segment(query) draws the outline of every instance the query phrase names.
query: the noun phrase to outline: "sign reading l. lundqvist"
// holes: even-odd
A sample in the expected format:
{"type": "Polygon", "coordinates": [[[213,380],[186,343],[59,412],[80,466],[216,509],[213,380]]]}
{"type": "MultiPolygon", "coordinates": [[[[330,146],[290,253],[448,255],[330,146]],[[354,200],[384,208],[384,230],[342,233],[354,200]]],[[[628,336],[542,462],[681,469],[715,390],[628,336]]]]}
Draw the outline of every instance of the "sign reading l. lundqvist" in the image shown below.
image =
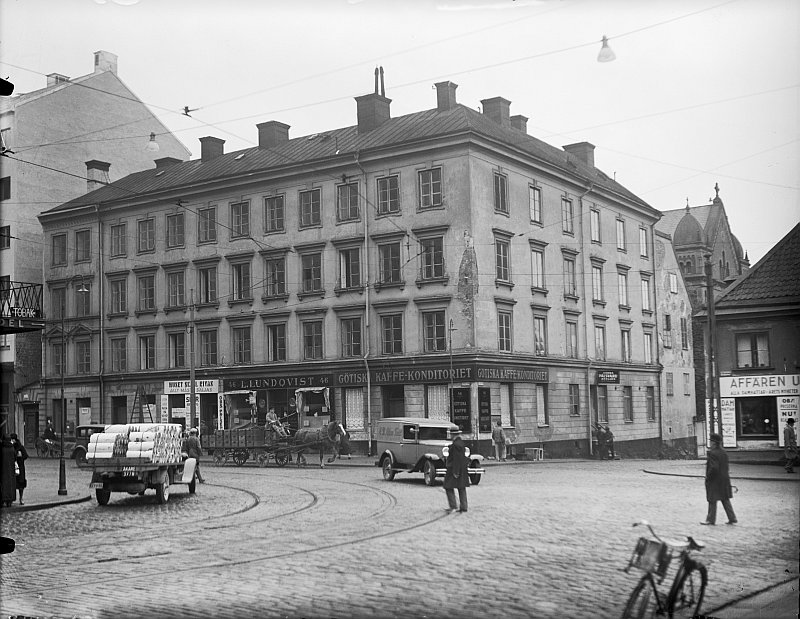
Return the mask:
{"type": "Polygon", "coordinates": [[[779,396],[800,394],[800,373],[791,375],[759,375],[724,377],[719,379],[721,397],[779,396]]]}

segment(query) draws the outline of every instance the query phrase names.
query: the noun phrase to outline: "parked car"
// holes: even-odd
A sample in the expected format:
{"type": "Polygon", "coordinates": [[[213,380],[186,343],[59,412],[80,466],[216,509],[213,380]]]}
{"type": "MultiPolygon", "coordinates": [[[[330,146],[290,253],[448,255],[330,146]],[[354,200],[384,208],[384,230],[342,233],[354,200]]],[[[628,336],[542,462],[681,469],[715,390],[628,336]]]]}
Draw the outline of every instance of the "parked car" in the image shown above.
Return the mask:
{"type": "Polygon", "coordinates": [[[89,437],[96,432],[103,432],[107,426],[101,424],[80,425],[75,429],[74,446],[71,447],[70,458],[75,460],[78,464],[82,464],[86,463],[87,446],[89,442],[89,437]]]}
{"type": "MultiPolygon", "coordinates": [[[[385,481],[392,481],[398,472],[422,473],[425,484],[431,486],[436,483],[436,479],[445,475],[445,462],[449,446],[455,436],[461,433],[459,427],[454,423],[425,418],[396,417],[379,419],[376,434],[378,459],[376,465],[381,467],[385,481]]],[[[470,482],[477,485],[485,471],[482,467],[483,456],[470,453],[468,448],[470,482]]]]}

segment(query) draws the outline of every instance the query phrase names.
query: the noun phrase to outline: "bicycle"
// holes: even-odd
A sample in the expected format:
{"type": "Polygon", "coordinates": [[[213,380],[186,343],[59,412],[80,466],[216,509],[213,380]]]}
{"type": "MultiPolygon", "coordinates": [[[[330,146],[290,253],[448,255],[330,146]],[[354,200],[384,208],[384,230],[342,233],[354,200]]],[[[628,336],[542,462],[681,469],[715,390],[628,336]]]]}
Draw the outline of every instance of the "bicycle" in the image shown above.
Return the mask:
{"type": "Polygon", "coordinates": [[[705,544],[687,536],[686,541],[670,541],[660,538],[647,521],[639,521],[632,526],[646,526],[654,539],[640,537],[627,566],[624,570],[627,574],[632,567],[645,571],[629,598],[623,613],[623,619],[642,619],[648,617],[698,617],[707,585],[708,575],[706,566],[691,557],[690,552],[704,548],[705,544]],[[675,552],[679,552],[679,564],[668,594],[658,590],[658,586],[665,577],[675,552]]]}

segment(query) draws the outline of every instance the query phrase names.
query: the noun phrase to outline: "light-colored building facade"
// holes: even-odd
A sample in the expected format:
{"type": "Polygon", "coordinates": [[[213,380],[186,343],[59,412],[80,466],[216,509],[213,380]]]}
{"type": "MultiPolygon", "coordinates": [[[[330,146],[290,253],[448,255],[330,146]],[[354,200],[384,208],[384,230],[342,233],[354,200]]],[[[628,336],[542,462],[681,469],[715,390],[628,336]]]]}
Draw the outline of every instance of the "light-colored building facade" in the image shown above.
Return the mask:
{"type": "MultiPolygon", "coordinates": [[[[321,424],[332,415],[345,422],[354,443],[366,452],[376,418],[400,415],[454,419],[477,448],[488,448],[491,424],[497,419],[516,434],[517,449],[542,445],[551,456],[588,454],[594,423],[610,424],[622,453],[657,453],[662,440],[654,225],[660,213],[594,167],[594,146],[584,142],[558,149],[527,135],[525,116],[510,116],[510,102],[499,97],[482,100],[482,114],[456,102],[456,84],[441,82],[435,108],[392,119],[389,99],[377,92],[357,98],[357,125],[289,140],[289,126],[273,120],[258,125],[259,147],[224,154],[222,139],[203,138],[201,159],[183,163],[169,159],[41,215],[45,236],[45,296],[57,300],[64,282],[93,282],[97,292],[72,328],[67,359],[68,390],[92,421],[122,422],[144,398],[162,418],[178,419],[210,429],[263,418],[271,407],[296,427],[321,424]],[[61,237],[83,231],[100,241],[91,261],[54,263],[61,237]],[[191,371],[198,381],[214,381],[217,391],[198,396],[198,419],[187,419],[186,384],[191,371]],[[165,393],[171,380],[184,391],[165,393]]],[[[55,322],[48,333],[46,390],[56,398],[60,335],[55,322]]]]}
{"type": "MultiPolygon", "coordinates": [[[[0,132],[4,156],[0,160],[0,239],[0,275],[4,287],[8,281],[42,284],[42,258],[44,247],[38,215],[99,185],[152,166],[154,157],[189,158],[190,153],[164,126],[118,77],[116,55],[106,51],[94,52],[94,69],[87,75],[73,79],[57,73],[48,75],[46,88],[0,99],[0,132]],[[151,132],[156,134],[160,152],[155,154],[146,149],[151,132]],[[108,162],[99,166],[91,162],[108,162]]],[[[0,335],[0,362],[2,366],[2,419],[8,432],[18,432],[30,447],[39,433],[39,405],[42,394],[38,384],[42,363],[41,332],[0,335]]],[[[73,254],[85,248],[74,245],[81,237],[71,237],[65,250],[73,254]]],[[[66,300],[74,306],[72,281],[64,280],[71,297],[66,300]]],[[[61,309],[52,307],[48,318],[57,318],[61,309]]],[[[66,325],[70,332],[77,324],[71,320],[66,325]]],[[[69,317],[75,316],[70,306],[69,317]]]]}

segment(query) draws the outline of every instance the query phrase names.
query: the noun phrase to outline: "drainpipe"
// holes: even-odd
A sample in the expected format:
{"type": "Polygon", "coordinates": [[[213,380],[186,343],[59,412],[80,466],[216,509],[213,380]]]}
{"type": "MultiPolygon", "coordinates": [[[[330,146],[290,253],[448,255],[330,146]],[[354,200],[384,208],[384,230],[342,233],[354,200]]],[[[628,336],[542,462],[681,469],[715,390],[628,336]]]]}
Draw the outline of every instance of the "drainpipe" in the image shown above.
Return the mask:
{"type": "Polygon", "coordinates": [[[99,381],[100,401],[100,406],[99,419],[101,423],[106,423],[105,414],[105,394],[104,371],[104,340],[105,336],[104,329],[104,301],[105,297],[104,288],[104,247],[103,226],[100,215],[100,204],[95,204],[98,226],[99,269],[97,274],[98,278],[98,292],[100,337],[99,346],[99,372],[98,377],[99,381]]]}
{"type": "Polygon", "coordinates": [[[586,265],[588,258],[585,251],[585,230],[584,197],[590,193],[594,187],[594,183],[590,182],[589,186],[585,192],[579,196],[580,218],[580,224],[581,228],[580,232],[581,266],[581,288],[583,295],[584,302],[585,350],[587,362],[586,377],[586,390],[588,419],[587,426],[589,455],[593,456],[592,431],[591,402],[591,381],[590,377],[592,364],[592,359],[589,354],[590,331],[589,324],[591,319],[589,293],[587,287],[587,272],[586,265]]]}
{"type": "Polygon", "coordinates": [[[355,163],[361,171],[364,177],[364,193],[365,197],[364,218],[364,240],[365,302],[365,349],[363,359],[366,372],[366,399],[367,419],[368,441],[368,456],[372,456],[371,450],[373,441],[371,403],[371,376],[369,364],[370,344],[370,267],[368,246],[369,234],[369,229],[368,224],[369,218],[367,195],[367,175],[366,171],[359,162],[359,151],[354,154],[355,163]]]}

